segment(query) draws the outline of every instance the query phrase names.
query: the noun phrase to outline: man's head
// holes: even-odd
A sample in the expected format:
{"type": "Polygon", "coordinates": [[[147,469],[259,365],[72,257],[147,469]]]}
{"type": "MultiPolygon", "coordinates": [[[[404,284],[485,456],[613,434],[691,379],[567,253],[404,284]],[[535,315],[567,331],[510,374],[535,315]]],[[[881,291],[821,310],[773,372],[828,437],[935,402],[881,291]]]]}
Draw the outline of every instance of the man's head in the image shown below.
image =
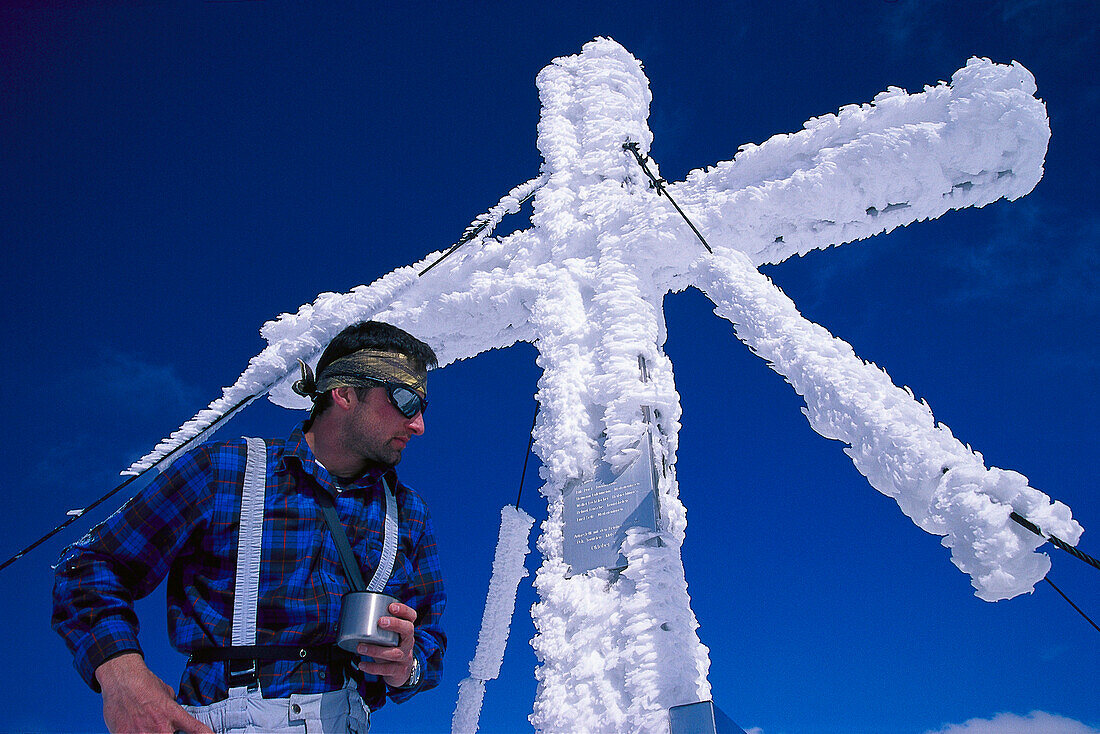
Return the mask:
{"type": "Polygon", "coordinates": [[[437,365],[436,355],[429,346],[397,327],[382,322],[366,321],[346,327],[329,343],[318,362],[315,377],[303,364],[303,379],[295,383],[295,391],[312,398],[315,402],[306,429],[334,405],[335,391],[340,390],[340,405],[344,405],[351,389],[359,403],[366,404],[372,390],[380,394],[371,402],[381,404],[387,402],[406,420],[418,419],[418,413],[426,403],[426,370],[437,365]]]}

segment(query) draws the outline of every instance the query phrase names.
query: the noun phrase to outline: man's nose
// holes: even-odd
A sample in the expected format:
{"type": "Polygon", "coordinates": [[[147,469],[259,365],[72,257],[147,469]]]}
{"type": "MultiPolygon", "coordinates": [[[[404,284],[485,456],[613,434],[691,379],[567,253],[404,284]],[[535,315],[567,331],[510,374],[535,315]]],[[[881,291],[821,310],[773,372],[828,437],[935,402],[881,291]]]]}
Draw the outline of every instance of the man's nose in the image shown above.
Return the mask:
{"type": "Polygon", "coordinates": [[[422,435],[425,431],[423,412],[422,410],[413,418],[406,423],[411,433],[417,435],[422,435]]]}

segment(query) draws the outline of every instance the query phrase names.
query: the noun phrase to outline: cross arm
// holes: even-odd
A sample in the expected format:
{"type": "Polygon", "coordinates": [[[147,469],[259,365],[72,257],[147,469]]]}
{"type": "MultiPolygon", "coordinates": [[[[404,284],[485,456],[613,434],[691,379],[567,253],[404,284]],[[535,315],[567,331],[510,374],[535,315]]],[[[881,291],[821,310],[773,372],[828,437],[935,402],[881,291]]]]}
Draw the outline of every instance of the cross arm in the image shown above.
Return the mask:
{"type": "Polygon", "coordinates": [[[1033,77],[1021,64],[1001,65],[973,57],[951,80],[912,95],[893,87],[877,95],[870,104],[846,106],[838,114],[812,118],[798,133],[777,135],[760,145],[744,145],[733,160],[691,172],[684,181],[668,187],[715,247],[742,250],[756,265],[779,262],[797,254],[866,238],[914,222],[938,217],[952,209],[985,205],[1001,198],[1013,200],[1030,192],[1040,179],[1050,133],[1044,104],[1033,96],[1036,90],[1033,77]]]}
{"type": "MultiPolygon", "coordinates": [[[[431,263],[440,263],[422,277],[416,277],[399,289],[387,289],[385,298],[366,298],[375,285],[357,288],[346,294],[323,294],[312,307],[303,307],[296,322],[279,327],[289,332],[322,327],[327,338],[315,340],[319,348],[307,361],[315,362],[327,341],[346,325],[360,320],[373,319],[385,321],[408,331],[434,348],[441,367],[491,349],[506,347],[519,341],[534,341],[528,304],[532,302],[539,278],[531,263],[543,252],[542,239],[534,229],[528,229],[500,238],[488,238],[470,245],[471,249],[441,262],[438,253],[434,253],[409,269],[419,274],[431,263]]],[[[289,389],[297,375],[292,371],[270,394],[271,400],[282,407],[307,408],[309,402],[289,389]]],[[[289,336],[268,330],[265,334],[268,338],[289,336]]],[[[379,287],[403,268],[377,282],[379,287]]]]}
{"type": "Polygon", "coordinates": [[[533,273],[517,278],[502,277],[505,270],[526,267],[526,256],[542,252],[541,240],[533,230],[523,230],[502,239],[490,238],[472,244],[465,257],[446,260],[423,278],[418,275],[443,253],[433,253],[415,265],[399,268],[369,284],[356,287],[348,293],[322,293],[315,301],[265,324],[261,332],[269,345],[251,360],[241,376],[216,399],[127,468],[122,474],[136,474],[174,459],[181,447],[207,439],[227,420],[257,398],[267,395],[275,404],[292,409],[308,409],[310,402],[290,389],[298,376],[297,359],[315,365],[325,345],[345,326],[360,320],[384,319],[417,335],[436,349],[441,366],[491,349],[533,339],[526,308],[536,277],[533,273]]]}
{"type": "Polygon", "coordinates": [[[958,441],[947,427],[936,422],[927,404],[916,400],[910,390],[896,387],[883,370],[858,358],[850,345],[802,317],[792,301],[752,266],[744,254],[734,252],[725,257],[706,258],[695,267],[695,282],[716,305],[716,314],[734,323],[736,336],[789,382],[806,401],[804,412],[816,433],[847,443],[846,453],[875,489],[895,499],[904,513],[926,532],[943,536],[941,543],[951,549],[953,563],[970,576],[978,596],[990,602],[1027,592],[1050,571],[1050,558],[1034,551],[1043,541],[1009,520],[1013,511],[1031,519],[1044,529],[1075,544],[1083,531],[1067,507],[1028,485],[1027,478],[1018,473],[984,465],[983,457],[958,441]]]}

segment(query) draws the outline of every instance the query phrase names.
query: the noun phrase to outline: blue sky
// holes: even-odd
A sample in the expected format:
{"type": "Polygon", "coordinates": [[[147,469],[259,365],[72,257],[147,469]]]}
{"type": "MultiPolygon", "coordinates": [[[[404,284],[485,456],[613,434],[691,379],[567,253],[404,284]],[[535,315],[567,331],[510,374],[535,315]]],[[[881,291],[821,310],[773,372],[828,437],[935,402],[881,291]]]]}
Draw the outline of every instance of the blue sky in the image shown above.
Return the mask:
{"type": "MultiPolygon", "coordinates": [[[[345,291],[455,242],[468,221],[539,170],[537,70],[599,34],[613,37],[643,61],[652,86],[653,155],[670,181],[846,104],[865,102],[891,84],[914,91],[948,77],[972,55],[1020,61],[1034,73],[1053,128],[1044,178],[1032,194],[765,268],[801,310],[928,401],[937,417],[994,465],[1024,473],[1032,485],[1067,503],[1086,529],[1081,548],[1099,555],[1100,503],[1095,490],[1098,389],[1098,156],[1092,143],[1100,96],[1094,73],[1100,15],[1091,2],[955,3],[866,0],[842,5],[618,2],[509,5],[327,3],[322,9],[281,2],[71,4],[7,3],[0,11],[0,226],[5,247],[0,334],[8,345],[2,451],[13,474],[2,489],[9,509],[0,520],[5,557],[114,485],[118,472],[217,395],[263,346],[257,327],[326,291],[345,291]]],[[[979,601],[935,537],[924,534],[860,477],[838,445],[812,433],[789,386],[742,346],[697,291],[667,297],[668,344],[684,409],[677,470],[689,524],[683,559],[718,704],[738,723],[772,734],[806,732],[922,732],[1001,712],[1046,711],[1100,728],[1100,636],[1044,583],[1034,594],[994,604],[979,601]]],[[[477,634],[501,506],[515,499],[534,406],[535,351],[522,344],[435,372],[427,434],[408,448],[401,475],[432,503],[450,587],[448,672],[441,688],[377,715],[376,732],[445,731],[477,634]]],[[[101,730],[99,699],[79,682],[63,644],[48,628],[51,562],[92,523],[84,519],[3,573],[0,615],[7,628],[0,685],[21,702],[1,727],[27,731],[101,730]]],[[[481,731],[523,731],[535,692],[530,578],[523,583],[501,679],[488,685],[481,731]]],[[[144,644],[154,669],[174,685],[182,660],[164,643],[163,589],[142,603],[144,644]]],[[[1100,615],[1098,572],[1046,546],[1055,555],[1051,578],[1096,620],[1100,615]]],[[[301,417],[264,403],[248,409],[222,435],[283,434],[301,417]]],[[[521,505],[539,520],[546,511],[530,472],[521,505]]]]}

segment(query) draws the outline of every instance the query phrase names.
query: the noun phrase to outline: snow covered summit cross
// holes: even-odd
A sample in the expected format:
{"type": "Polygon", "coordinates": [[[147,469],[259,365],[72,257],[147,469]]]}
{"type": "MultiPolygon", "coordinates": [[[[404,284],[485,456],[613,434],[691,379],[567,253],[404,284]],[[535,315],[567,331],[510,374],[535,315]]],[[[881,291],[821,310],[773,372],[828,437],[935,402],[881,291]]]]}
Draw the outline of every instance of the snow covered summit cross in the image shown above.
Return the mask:
{"type": "Polygon", "coordinates": [[[557,59],[537,76],[542,108],[537,141],[545,160],[541,175],[501,201],[491,216],[518,209],[519,199],[538,186],[530,228],[497,239],[485,233],[422,278],[416,275],[440,253],[344,295],[330,294],[263,327],[269,345],[225,394],[133,468],[149,466],[249,396],[271,390],[271,400],[288,407],[306,407],[288,388],[297,356],[315,360],[319,348],[347,323],[372,317],[397,324],[433,344],[443,365],[521,341],[535,343],[542,372],[537,394],[541,409],[534,436],[549,510],[538,545],[544,559],[535,581],[541,600],[534,608],[539,688],[531,723],[543,731],[667,731],[668,706],[709,698],[708,652],[698,639],[680,555],[687,523],[674,472],[680,412],[671,363],[661,349],[666,336],[661,305],[664,294],[695,285],[711,299],[738,337],[805,397],[807,418],[817,433],[843,441],[858,470],[921,528],[940,537],[984,600],[1007,598],[1028,591],[1049,569],[1049,558],[1034,551],[1042,541],[1008,520],[1013,510],[1073,544],[1082,532],[1064,505],[1052,501],[1016,472],[984,467],[983,459],[935,422],[929,408],[821,327],[802,318],[792,302],[755,269],[807,251],[861,239],[955,209],[1025,196],[1039,181],[1050,131],[1028,70],[973,58],[951,80],[912,96],[893,87],[867,104],[810,120],[800,132],[742,147],[735,159],[692,174],[668,188],[715,249],[709,255],[669,204],[657,195],[623,143],[635,142],[645,154],[654,139],[646,123],[651,95],[639,62],[611,39],[595,39],[578,55],[557,59]],[[636,459],[644,430],[643,405],[651,408],[659,431],[658,458],[672,468],[660,477],[660,532],[631,532],[621,550],[630,563],[620,575],[599,571],[567,577],[562,538],[562,491],[593,474],[600,456],[618,471],[636,459]],[[648,367],[648,382],[639,373],[639,356],[648,367]]]}

